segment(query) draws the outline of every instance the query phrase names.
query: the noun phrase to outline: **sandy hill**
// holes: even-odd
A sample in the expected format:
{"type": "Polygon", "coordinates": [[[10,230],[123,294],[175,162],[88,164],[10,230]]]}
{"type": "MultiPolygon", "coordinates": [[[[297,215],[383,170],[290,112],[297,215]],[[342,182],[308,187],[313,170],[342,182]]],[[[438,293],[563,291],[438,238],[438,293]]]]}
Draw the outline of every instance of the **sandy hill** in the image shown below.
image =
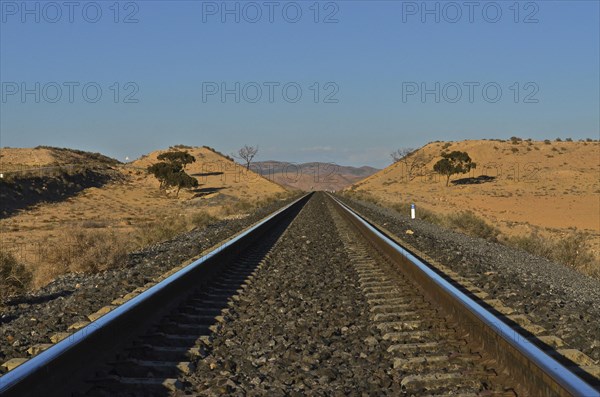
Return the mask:
{"type": "MultiPolygon", "coordinates": [[[[276,183],[261,176],[252,169],[248,170],[228,157],[208,147],[188,147],[182,146],[168,150],[178,150],[187,152],[195,157],[196,161],[186,166],[185,171],[199,181],[199,187],[191,192],[182,192],[185,199],[193,198],[223,196],[252,201],[256,201],[271,195],[285,193],[285,189],[276,183]]],[[[167,150],[159,150],[144,156],[128,164],[125,168],[145,170],[149,166],[159,161],[157,157],[167,150]]],[[[158,188],[159,183],[153,176],[147,175],[146,178],[148,183],[158,188]]]]}
{"type": "Polygon", "coordinates": [[[33,171],[37,167],[59,166],[86,165],[92,166],[105,165],[111,166],[119,164],[119,161],[103,155],[99,153],[93,153],[74,149],[39,146],[35,148],[0,148],[0,172],[6,173],[15,172],[24,172],[33,171]]]}
{"type": "Polygon", "coordinates": [[[344,166],[331,163],[314,162],[304,163],[295,163],[276,161],[253,162],[252,168],[266,178],[285,186],[306,191],[317,190],[332,190],[337,191],[349,186],[375,173],[378,169],[367,166],[358,167],[344,166]]]}
{"type": "MultiPolygon", "coordinates": [[[[177,150],[186,150],[196,158],[196,162],[187,166],[186,171],[199,180],[199,186],[193,191],[181,191],[178,196],[160,191],[158,181],[146,172],[146,168],[157,160],[157,156],[165,150],[153,152],[131,163],[112,165],[112,172],[119,175],[101,186],[86,188],[72,195],[53,202],[42,202],[0,219],[0,244],[2,248],[11,251],[21,260],[33,267],[45,265],[45,255],[40,249],[64,243],[73,231],[84,230],[115,233],[127,239],[134,232],[156,223],[165,228],[175,228],[202,213],[221,218],[233,216],[242,216],[258,201],[281,198],[289,193],[284,188],[236,164],[230,159],[207,147],[178,147],[177,150]]],[[[59,163],[66,164],[74,160],[71,152],[57,160],[55,151],[48,149],[2,149],[3,158],[10,159],[10,164],[23,164],[41,166],[59,163]]],[[[37,171],[35,177],[45,183],[54,169],[37,171]]],[[[39,275],[36,284],[41,285],[57,273],[39,275]]],[[[38,188],[45,191],[45,185],[38,188]]],[[[187,223],[185,227],[191,227],[191,223],[187,223]]]]}
{"type": "Polygon", "coordinates": [[[116,160],[100,154],[71,149],[47,147],[35,148],[0,148],[0,219],[9,216],[20,210],[27,208],[42,202],[56,202],[63,201],[90,187],[100,187],[112,180],[121,176],[115,167],[120,163],[116,160]]]}
{"type": "Polygon", "coordinates": [[[574,228],[589,232],[595,237],[596,247],[600,246],[600,142],[529,141],[515,139],[506,141],[496,140],[475,140],[455,142],[436,142],[425,145],[404,162],[398,162],[352,186],[350,190],[369,193],[387,202],[414,202],[418,206],[441,213],[456,212],[460,210],[471,210],[508,234],[527,234],[534,230],[552,233],[558,235],[574,228]],[[478,166],[467,175],[453,175],[451,186],[445,187],[445,178],[432,172],[433,164],[440,159],[441,152],[466,151],[478,166]],[[411,165],[416,162],[417,166],[410,172],[411,165]]]}

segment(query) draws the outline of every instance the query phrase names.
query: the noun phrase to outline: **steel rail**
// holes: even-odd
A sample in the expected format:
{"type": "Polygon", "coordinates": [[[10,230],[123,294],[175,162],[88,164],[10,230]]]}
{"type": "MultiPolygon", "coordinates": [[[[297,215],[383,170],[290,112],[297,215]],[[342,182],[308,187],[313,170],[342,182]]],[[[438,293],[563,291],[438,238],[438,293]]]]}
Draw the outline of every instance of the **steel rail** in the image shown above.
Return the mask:
{"type": "Polygon", "coordinates": [[[146,303],[177,281],[185,278],[190,273],[202,266],[210,259],[227,249],[234,246],[243,239],[253,234],[262,227],[310,196],[310,192],[273,213],[215,249],[207,253],[187,266],[173,274],[94,321],[74,333],[67,338],[57,343],[0,377],[0,396],[12,391],[17,385],[21,387],[31,377],[41,372],[52,370],[52,364],[71,350],[83,344],[118,320],[124,318],[128,313],[146,303]]]}
{"type": "Polygon", "coordinates": [[[371,233],[378,240],[405,258],[427,277],[439,288],[471,313],[497,336],[514,348],[521,355],[541,370],[548,378],[542,377],[555,383],[550,387],[561,395],[567,395],[587,397],[600,396],[600,392],[555,359],[547,354],[518,332],[473,299],[458,289],[424,262],[409,251],[387,236],[351,208],[333,196],[328,195],[345,211],[371,233]]]}

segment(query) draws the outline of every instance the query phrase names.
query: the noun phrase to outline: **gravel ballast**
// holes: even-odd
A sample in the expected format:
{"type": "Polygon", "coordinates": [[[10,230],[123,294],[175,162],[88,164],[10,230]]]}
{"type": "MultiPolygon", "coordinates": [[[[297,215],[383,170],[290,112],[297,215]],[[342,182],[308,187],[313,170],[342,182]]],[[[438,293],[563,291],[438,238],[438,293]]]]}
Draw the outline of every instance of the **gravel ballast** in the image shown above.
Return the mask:
{"type": "Polygon", "coordinates": [[[195,373],[188,377],[186,395],[196,393],[207,396],[226,395],[240,396],[245,395],[294,396],[317,395],[399,395],[399,384],[395,382],[385,350],[367,342],[374,339],[375,332],[369,319],[369,306],[359,287],[358,279],[326,206],[324,195],[314,195],[273,249],[268,260],[260,267],[248,287],[236,300],[225,322],[213,333],[207,356],[197,361],[195,373]]]}
{"type": "Polygon", "coordinates": [[[527,315],[533,322],[545,328],[549,333],[562,339],[572,348],[582,351],[598,363],[600,359],[600,281],[579,273],[567,267],[530,254],[524,251],[451,231],[418,219],[413,220],[394,211],[369,202],[343,197],[339,197],[347,204],[394,234],[398,238],[406,242],[466,278],[494,298],[499,299],[518,313],[527,315]],[[411,230],[414,234],[406,234],[407,230],[411,230]]]}
{"type": "Polygon", "coordinates": [[[17,297],[2,303],[0,317],[0,364],[12,358],[28,357],[27,349],[36,344],[49,343],[49,337],[58,332],[66,332],[68,327],[76,322],[88,320],[87,315],[95,312],[118,298],[151,281],[155,278],[244,229],[292,201],[291,198],[284,201],[277,201],[259,209],[244,218],[220,221],[203,228],[198,228],[165,242],[156,244],[129,255],[126,264],[121,268],[94,274],[73,274],[62,276],[43,288],[33,293],[17,297]]]}

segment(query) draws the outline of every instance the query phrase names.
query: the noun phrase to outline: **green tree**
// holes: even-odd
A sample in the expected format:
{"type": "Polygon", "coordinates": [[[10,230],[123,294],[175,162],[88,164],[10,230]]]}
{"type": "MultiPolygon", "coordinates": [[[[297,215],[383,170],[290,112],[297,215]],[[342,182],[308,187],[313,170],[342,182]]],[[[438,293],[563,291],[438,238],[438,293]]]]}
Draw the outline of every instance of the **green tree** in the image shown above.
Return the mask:
{"type": "Polygon", "coordinates": [[[453,151],[452,152],[443,154],[441,159],[433,165],[433,170],[447,177],[446,186],[450,185],[449,184],[450,177],[455,174],[463,174],[468,172],[472,169],[476,168],[476,163],[473,163],[467,152],[453,151]]]}
{"type": "Polygon", "coordinates": [[[160,154],[157,159],[163,160],[148,167],[148,172],[154,175],[159,181],[161,190],[170,187],[177,187],[176,195],[178,198],[178,194],[181,188],[192,188],[198,186],[198,181],[193,177],[184,172],[185,165],[195,162],[195,157],[186,152],[173,151],[160,154]]]}
{"type": "Polygon", "coordinates": [[[196,161],[195,157],[187,152],[183,151],[168,151],[170,152],[161,153],[157,158],[162,161],[173,164],[179,164],[185,170],[186,165],[192,163],[196,161]]]}

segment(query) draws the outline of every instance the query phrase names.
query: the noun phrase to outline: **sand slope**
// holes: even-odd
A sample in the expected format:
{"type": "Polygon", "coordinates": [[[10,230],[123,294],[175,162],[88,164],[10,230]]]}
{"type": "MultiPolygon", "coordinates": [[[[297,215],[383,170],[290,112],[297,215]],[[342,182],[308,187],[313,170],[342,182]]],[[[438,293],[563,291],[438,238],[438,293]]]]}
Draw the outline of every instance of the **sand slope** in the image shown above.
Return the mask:
{"type": "Polygon", "coordinates": [[[600,142],[556,142],[525,141],[471,140],[456,142],[437,142],[428,144],[418,151],[425,164],[419,171],[409,175],[406,165],[401,162],[394,164],[356,184],[349,189],[370,193],[388,202],[413,202],[422,207],[442,213],[471,210],[497,226],[504,232],[510,235],[527,233],[535,229],[559,235],[575,228],[592,233],[595,237],[597,249],[600,244],[600,142]],[[490,176],[493,180],[477,184],[459,184],[445,187],[445,178],[432,172],[433,164],[441,158],[440,153],[453,150],[466,151],[478,166],[468,175],[454,175],[452,180],[490,176]]]}

